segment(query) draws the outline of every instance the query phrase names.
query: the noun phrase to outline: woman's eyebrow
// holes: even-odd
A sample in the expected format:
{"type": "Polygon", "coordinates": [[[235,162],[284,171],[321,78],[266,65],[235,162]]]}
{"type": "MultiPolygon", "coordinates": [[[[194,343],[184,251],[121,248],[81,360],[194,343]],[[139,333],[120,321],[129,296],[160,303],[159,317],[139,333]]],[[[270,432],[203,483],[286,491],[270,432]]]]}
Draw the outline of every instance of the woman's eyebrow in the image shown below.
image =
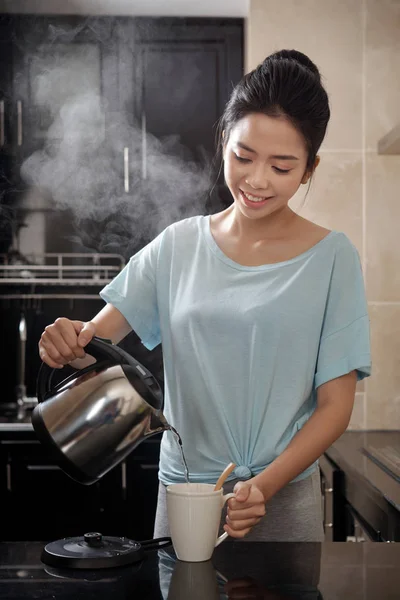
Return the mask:
{"type": "MultiPolygon", "coordinates": [[[[274,159],[289,160],[300,160],[296,157],[292,155],[273,155],[269,157],[274,159]]],[[[238,146],[243,149],[252,153],[257,153],[253,149],[246,145],[241,142],[236,142],[237,146],[238,146]]]]}

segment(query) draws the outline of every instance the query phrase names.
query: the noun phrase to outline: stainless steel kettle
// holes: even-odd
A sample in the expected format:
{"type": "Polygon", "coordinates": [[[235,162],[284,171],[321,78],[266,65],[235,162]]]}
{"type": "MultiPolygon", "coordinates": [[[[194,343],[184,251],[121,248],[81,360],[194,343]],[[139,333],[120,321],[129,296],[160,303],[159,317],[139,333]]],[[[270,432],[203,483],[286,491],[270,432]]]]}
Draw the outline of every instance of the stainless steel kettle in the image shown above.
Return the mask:
{"type": "Polygon", "coordinates": [[[129,354],[107,340],[96,337],[85,347],[85,351],[96,359],[95,363],[69,376],[52,388],[53,373],[59,370],[42,363],[37,377],[37,391],[38,403],[32,414],[32,424],[39,441],[51,449],[63,471],[80,483],[88,485],[94,483],[120,462],[143,440],[170,427],[162,413],[163,397],[159,384],[150,372],[129,354]]]}

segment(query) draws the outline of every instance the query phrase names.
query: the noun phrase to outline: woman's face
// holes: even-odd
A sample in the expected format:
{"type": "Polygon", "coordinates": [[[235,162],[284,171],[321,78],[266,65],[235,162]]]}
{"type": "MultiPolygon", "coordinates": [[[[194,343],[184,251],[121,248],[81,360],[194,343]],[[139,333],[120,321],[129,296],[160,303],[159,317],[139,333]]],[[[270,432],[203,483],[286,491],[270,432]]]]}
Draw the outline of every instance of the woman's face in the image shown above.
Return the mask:
{"type": "Polygon", "coordinates": [[[301,183],[307,183],[310,175],[306,173],[307,151],[304,139],[288,120],[283,117],[273,118],[256,112],[243,118],[234,125],[224,147],[224,170],[225,180],[234,199],[237,209],[247,218],[258,219],[269,215],[286,207],[290,199],[297,191],[301,183]]]}

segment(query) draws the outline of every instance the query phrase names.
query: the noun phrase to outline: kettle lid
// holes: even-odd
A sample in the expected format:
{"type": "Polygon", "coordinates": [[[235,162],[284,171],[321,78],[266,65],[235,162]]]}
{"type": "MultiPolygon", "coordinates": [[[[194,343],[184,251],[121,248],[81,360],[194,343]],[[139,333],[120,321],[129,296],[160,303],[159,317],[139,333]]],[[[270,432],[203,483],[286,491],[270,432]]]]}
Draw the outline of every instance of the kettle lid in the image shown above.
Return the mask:
{"type": "Polygon", "coordinates": [[[102,536],[102,534],[97,532],[90,532],[81,536],[61,539],[49,543],[43,548],[41,559],[45,564],[58,567],[68,567],[76,569],[94,569],[121,566],[141,561],[144,556],[144,551],[140,543],[125,537],[120,537],[102,536]]]}
{"type": "Polygon", "coordinates": [[[41,557],[42,562],[53,567],[80,569],[99,569],[117,567],[139,562],[144,560],[144,549],[161,548],[171,544],[171,538],[167,537],[138,542],[125,537],[104,536],[98,532],[89,532],[81,536],[61,539],[48,543],[43,549],[41,557]]]}

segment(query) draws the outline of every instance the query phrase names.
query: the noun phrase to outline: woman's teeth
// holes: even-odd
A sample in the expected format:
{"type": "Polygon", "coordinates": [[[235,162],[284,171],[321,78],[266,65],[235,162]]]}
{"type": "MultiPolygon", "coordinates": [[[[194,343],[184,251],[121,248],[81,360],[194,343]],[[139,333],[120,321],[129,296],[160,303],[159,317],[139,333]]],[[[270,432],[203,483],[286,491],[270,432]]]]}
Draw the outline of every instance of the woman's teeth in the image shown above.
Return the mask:
{"type": "Polygon", "coordinates": [[[242,192],[248,200],[252,201],[253,202],[261,202],[266,200],[268,198],[266,197],[259,197],[251,195],[252,194],[244,193],[242,190],[242,192]]]}

